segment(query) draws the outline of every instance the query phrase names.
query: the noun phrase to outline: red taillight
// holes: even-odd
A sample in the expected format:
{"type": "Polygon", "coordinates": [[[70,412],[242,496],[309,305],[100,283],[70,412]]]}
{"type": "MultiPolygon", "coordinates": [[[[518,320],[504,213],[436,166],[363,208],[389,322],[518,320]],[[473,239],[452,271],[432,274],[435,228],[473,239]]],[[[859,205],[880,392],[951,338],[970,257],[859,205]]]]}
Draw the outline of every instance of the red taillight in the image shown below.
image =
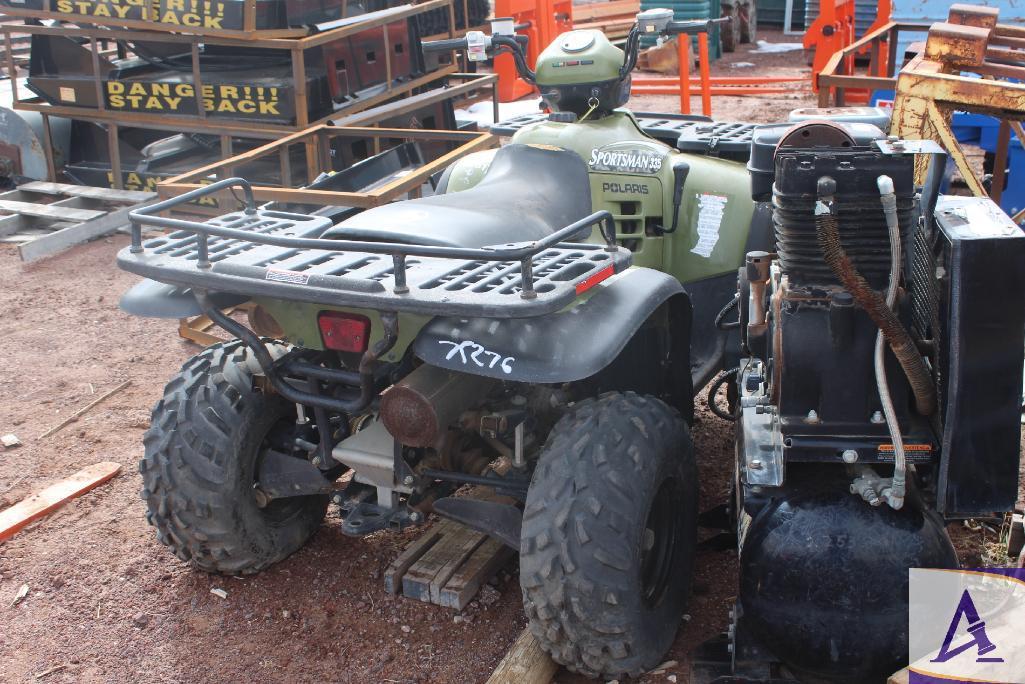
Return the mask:
{"type": "Polygon", "coordinates": [[[321,311],[318,317],[319,328],[324,346],[328,349],[339,351],[360,353],[365,352],[368,346],[371,324],[367,317],[357,314],[329,311],[321,311]]]}

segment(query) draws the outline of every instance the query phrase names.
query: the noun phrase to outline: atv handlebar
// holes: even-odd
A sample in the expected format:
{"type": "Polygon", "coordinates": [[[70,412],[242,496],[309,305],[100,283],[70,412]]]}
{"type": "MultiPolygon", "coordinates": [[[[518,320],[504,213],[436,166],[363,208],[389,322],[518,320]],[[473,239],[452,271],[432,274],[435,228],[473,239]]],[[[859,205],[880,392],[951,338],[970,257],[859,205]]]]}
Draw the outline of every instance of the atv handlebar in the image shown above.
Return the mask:
{"type": "Polygon", "coordinates": [[[714,25],[727,23],[731,17],[721,17],[716,19],[670,22],[662,33],[666,35],[694,34],[706,32],[711,29],[714,25]]]}
{"type": "MultiPolygon", "coordinates": [[[[435,52],[464,51],[470,61],[482,61],[505,51],[512,54],[519,76],[531,84],[535,83],[535,73],[527,64],[526,49],[528,40],[526,36],[496,31],[493,23],[493,35],[487,35],[480,31],[468,31],[464,37],[422,42],[422,48],[425,53],[435,52]]],[[[634,69],[637,60],[641,34],[656,34],[660,36],[690,35],[709,31],[715,25],[728,22],[730,17],[704,20],[672,21],[671,10],[647,10],[638,14],[636,22],[631,29],[623,48],[625,55],[621,74],[623,78],[634,69]]],[[[512,25],[508,21],[505,28],[512,25]]]]}
{"type": "Polygon", "coordinates": [[[433,52],[443,52],[455,50],[468,50],[468,45],[466,37],[461,38],[445,39],[421,42],[424,53],[433,52]]]}

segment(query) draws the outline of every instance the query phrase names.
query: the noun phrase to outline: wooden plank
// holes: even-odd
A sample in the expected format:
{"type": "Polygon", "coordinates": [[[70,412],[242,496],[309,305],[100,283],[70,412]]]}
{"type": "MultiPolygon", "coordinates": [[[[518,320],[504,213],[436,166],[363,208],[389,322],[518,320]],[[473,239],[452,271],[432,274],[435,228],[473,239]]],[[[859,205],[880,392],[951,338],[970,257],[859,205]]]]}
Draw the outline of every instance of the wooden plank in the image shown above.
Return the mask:
{"type": "Polygon", "coordinates": [[[106,212],[95,210],[77,209],[62,207],[53,207],[49,205],[7,200],[0,200],[0,210],[12,213],[18,213],[26,215],[65,220],[88,221],[101,217],[106,212]]]}
{"type": "Polygon", "coordinates": [[[608,2],[597,2],[573,6],[574,28],[578,19],[583,21],[607,17],[617,17],[627,15],[636,15],[639,11],[639,0],[615,0],[608,2]]]}
{"type": "Polygon", "coordinates": [[[101,462],[84,468],[66,479],[43,490],[0,512],[0,542],[5,541],[32,522],[48,514],[68,501],[93,489],[114,477],[121,470],[121,465],[113,462],[101,462]]]}
{"type": "Polygon", "coordinates": [[[442,589],[436,602],[440,605],[455,608],[461,611],[473,598],[487,580],[491,577],[515,555],[514,551],[496,539],[488,537],[456,571],[442,589]]]}
{"type": "Polygon", "coordinates": [[[543,650],[528,629],[524,629],[487,681],[487,684],[548,684],[559,668],[543,650]]]}
{"type": "Polygon", "coordinates": [[[453,536],[458,535],[460,539],[460,543],[458,547],[458,552],[453,554],[437,571],[434,577],[430,582],[430,601],[441,606],[441,592],[455,574],[471,557],[478,548],[488,539],[487,535],[475,530],[460,526],[453,536]]]}
{"type": "Polygon", "coordinates": [[[20,190],[50,195],[68,195],[112,202],[136,203],[149,201],[157,197],[154,192],[143,191],[121,190],[101,187],[87,186],[39,181],[33,181],[19,185],[20,190]]]}
{"type": "Polygon", "coordinates": [[[402,579],[411,566],[442,538],[449,521],[442,521],[435,524],[418,539],[410,545],[389,565],[384,574],[385,591],[392,594],[398,594],[402,586],[402,579]]]}
{"type": "MultiPolygon", "coordinates": [[[[469,543],[468,538],[454,529],[451,533],[447,533],[424,554],[407,572],[402,579],[402,592],[404,596],[426,602],[431,602],[431,584],[443,569],[451,568],[443,579],[447,580],[456,569],[449,564],[454,559],[463,559],[471,553],[475,545],[468,549],[464,547],[469,543]]],[[[471,533],[482,536],[466,528],[461,528],[471,533]]],[[[475,543],[480,540],[472,539],[475,543]]]]}
{"type": "Polygon", "coordinates": [[[21,214],[14,214],[12,215],[0,217],[0,237],[6,236],[35,228],[40,228],[47,224],[37,217],[25,216],[21,214]]]}
{"type": "Polygon", "coordinates": [[[54,232],[37,238],[19,247],[19,252],[22,260],[28,262],[52,255],[67,248],[114,232],[129,221],[129,212],[148,203],[128,206],[108,213],[98,212],[99,217],[54,232]]]}

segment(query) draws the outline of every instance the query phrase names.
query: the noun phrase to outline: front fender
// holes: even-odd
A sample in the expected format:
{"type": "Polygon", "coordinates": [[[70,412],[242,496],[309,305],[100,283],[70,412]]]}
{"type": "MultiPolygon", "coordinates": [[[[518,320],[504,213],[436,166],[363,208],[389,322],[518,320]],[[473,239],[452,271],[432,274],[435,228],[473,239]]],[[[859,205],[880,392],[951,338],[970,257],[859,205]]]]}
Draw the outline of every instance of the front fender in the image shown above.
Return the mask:
{"type": "Polygon", "coordinates": [[[425,326],[414,342],[414,354],[426,363],[447,369],[510,381],[548,384],[576,381],[591,377],[611,363],[646,320],[664,303],[675,296],[684,298],[689,313],[689,299],[679,281],[669,275],[647,268],[632,268],[607,279],[592,288],[585,299],[556,313],[541,317],[512,319],[437,317],[425,326]]]}

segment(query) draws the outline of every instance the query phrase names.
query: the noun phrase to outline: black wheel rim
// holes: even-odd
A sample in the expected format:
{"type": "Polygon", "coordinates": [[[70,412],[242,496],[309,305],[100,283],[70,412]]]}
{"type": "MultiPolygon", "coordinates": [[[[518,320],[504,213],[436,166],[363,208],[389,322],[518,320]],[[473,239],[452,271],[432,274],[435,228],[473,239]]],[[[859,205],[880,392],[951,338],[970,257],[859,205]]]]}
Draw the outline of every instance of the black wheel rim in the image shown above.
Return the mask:
{"type": "Polygon", "coordinates": [[[657,605],[665,595],[671,581],[677,546],[682,526],[680,521],[683,499],[682,488],[677,480],[670,478],[662,482],[651,504],[642,536],[641,579],[642,598],[649,608],[657,605]]]}

